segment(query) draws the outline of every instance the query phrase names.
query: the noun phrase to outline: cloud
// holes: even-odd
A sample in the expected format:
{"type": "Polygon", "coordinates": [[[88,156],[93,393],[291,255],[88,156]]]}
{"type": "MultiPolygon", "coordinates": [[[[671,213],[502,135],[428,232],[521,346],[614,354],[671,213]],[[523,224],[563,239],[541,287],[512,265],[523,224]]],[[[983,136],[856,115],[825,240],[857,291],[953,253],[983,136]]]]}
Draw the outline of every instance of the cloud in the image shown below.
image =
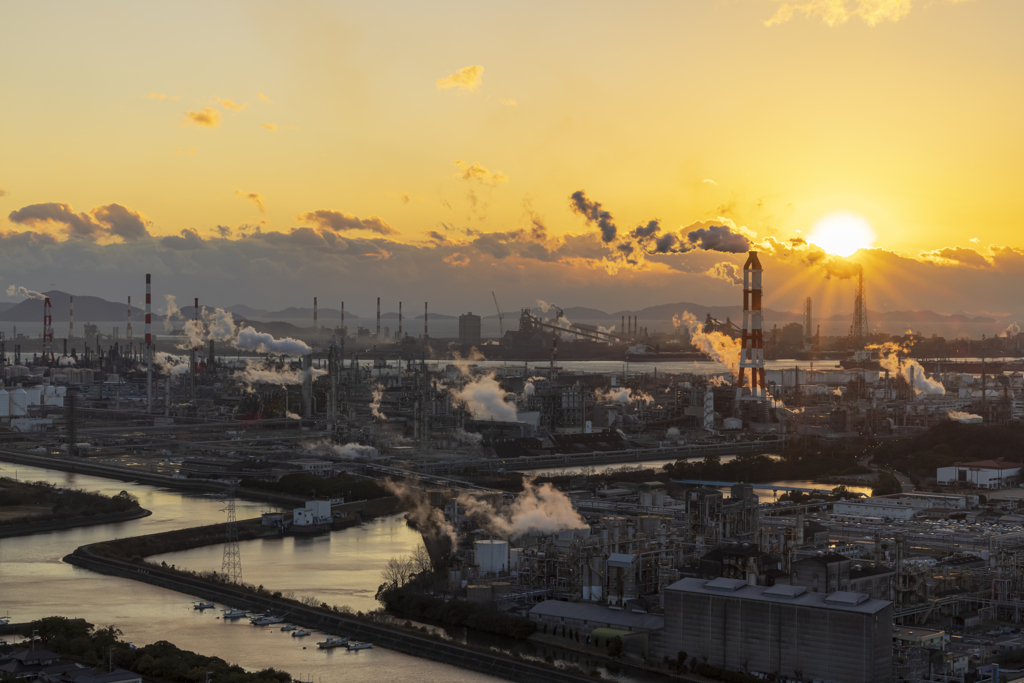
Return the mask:
{"type": "Polygon", "coordinates": [[[258,93],[258,98],[263,102],[269,104],[273,104],[273,101],[267,96],[263,93],[258,93]]]}
{"type": "Polygon", "coordinates": [[[705,184],[717,185],[716,181],[712,179],[709,178],[707,179],[702,180],[702,183],[705,184]]]}
{"type": "MultiPolygon", "coordinates": [[[[204,248],[206,246],[203,239],[194,228],[187,228],[180,231],[180,236],[168,236],[164,237],[160,240],[160,244],[165,247],[171,249],[186,251],[204,248]]],[[[219,229],[224,226],[218,226],[219,229]]]]}
{"type": "Polygon", "coordinates": [[[115,238],[125,242],[132,242],[149,236],[148,227],[152,223],[142,214],[117,203],[95,207],[88,213],[82,212],[76,213],[69,203],[51,202],[30,205],[10,213],[7,218],[12,222],[36,227],[55,223],[63,226],[65,234],[72,238],[93,241],[115,238]]]}
{"type": "Polygon", "coordinates": [[[372,215],[365,219],[361,219],[351,214],[337,211],[322,209],[303,213],[296,217],[296,220],[312,222],[324,229],[328,229],[337,232],[343,232],[351,230],[366,230],[382,235],[396,235],[400,233],[386,223],[383,219],[376,215],[372,215]]]}
{"type": "Polygon", "coordinates": [[[515,99],[507,98],[500,98],[500,103],[505,106],[517,106],[517,102],[515,99]]]}
{"type": "MultiPolygon", "coordinates": [[[[830,26],[840,26],[853,17],[858,17],[868,25],[873,26],[886,21],[896,22],[910,14],[913,0],[807,0],[795,2],[787,2],[783,0],[775,0],[781,4],[775,14],[764,23],[768,27],[784,23],[790,20],[797,14],[802,14],[807,18],[820,18],[822,22],[830,26]]],[[[946,0],[955,3],[964,0],[946,0]]]]}
{"type": "Polygon", "coordinates": [[[242,197],[251,200],[258,208],[261,212],[265,212],[265,201],[263,195],[257,192],[245,192],[241,190],[236,190],[236,196],[242,197]]]}
{"type": "Polygon", "coordinates": [[[273,123],[265,123],[261,125],[264,128],[271,131],[275,131],[278,129],[278,125],[273,123]]]}
{"type": "Polygon", "coordinates": [[[401,192],[398,196],[400,201],[405,204],[407,204],[410,202],[411,198],[408,192],[401,192]]]}
{"type": "Polygon", "coordinates": [[[477,181],[484,184],[495,186],[499,183],[504,182],[508,182],[508,177],[499,170],[493,173],[477,162],[469,164],[461,160],[457,160],[452,163],[462,170],[456,173],[454,177],[469,181],[477,181]]]}
{"type": "Polygon", "coordinates": [[[175,100],[178,98],[175,96],[169,96],[165,94],[150,91],[147,96],[147,99],[160,100],[175,100]]]}
{"type": "Polygon", "coordinates": [[[470,258],[466,255],[458,252],[455,252],[441,259],[446,263],[454,267],[464,266],[468,266],[470,262],[470,258]]]}
{"type": "Polygon", "coordinates": [[[239,104],[234,102],[233,99],[216,97],[217,102],[223,107],[237,112],[242,110],[249,105],[245,103],[239,104]]]}
{"type": "Polygon", "coordinates": [[[940,264],[945,264],[962,265],[977,268],[989,268],[992,264],[988,259],[976,250],[957,246],[944,248],[927,252],[922,252],[918,257],[924,260],[930,260],[940,264]]]}
{"type": "Polygon", "coordinates": [[[0,197],[3,197],[7,195],[8,193],[5,189],[1,188],[0,189],[0,197]]]}
{"type": "Polygon", "coordinates": [[[733,263],[727,262],[721,262],[715,264],[704,273],[710,277],[723,280],[738,285],[743,284],[742,269],[733,263]]]}
{"type": "Polygon", "coordinates": [[[615,240],[617,233],[617,228],[610,213],[602,209],[600,203],[588,199],[585,195],[584,191],[580,190],[573,193],[570,198],[572,210],[585,217],[588,223],[597,225],[600,229],[602,242],[609,243],[615,240]]]}
{"type": "Polygon", "coordinates": [[[436,83],[437,88],[443,90],[453,88],[457,88],[463,90],[476,91],[480,84],[484,67],[477,65],[472,65],[460,69],[454,73],[444,78],[438,79],[436,83]]]}
{"type": "Polygon", "coordinates": [[[221,123],[222,117],[220,112],[211,108],[206,108],[197,112],[190,110],[184,115],[186,123],[192,123],[201,127],[216,127],[221,123]]]}

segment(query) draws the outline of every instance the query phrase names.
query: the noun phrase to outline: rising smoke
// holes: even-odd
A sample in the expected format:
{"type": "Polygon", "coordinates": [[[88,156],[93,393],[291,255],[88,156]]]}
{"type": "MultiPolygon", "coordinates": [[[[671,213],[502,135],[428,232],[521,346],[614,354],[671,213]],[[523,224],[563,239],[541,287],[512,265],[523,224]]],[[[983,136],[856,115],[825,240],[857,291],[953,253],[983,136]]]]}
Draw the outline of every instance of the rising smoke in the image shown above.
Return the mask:
{"type": "Polygon", "coordinates": [[[686,311],[681,316],[680,323],[687,328],[693,345],[707,356],[727,367],[734,378],[738,373],[742,342],[720,332],[714,331],[707,333],[702,325],[692,313],[686,311]]]}
{"type": "Polygon", "coordinates": [[[347,460],[373,460],[379,456],[378,450],[373,447],[355,443],[350,443],[342,445],[334,443],[325,439],[321,440],[302,442],[302,450],[308,453],[335,457],[347,460]]]}
{"type": "Polygon", "coordinates": [[[517,422],[517,410],[514,402],[506,402],[506,393],[492,375],[482,375],[452,394],[454,399],[464,402],[475,419],[488,419],[511,422],[517,422]]]}
{"type": "Polygon", "coordinates": [[[886,370],[894,377],[901,376],[909,383],[913,375],[913,388],[916,395],[945,395],[945,389],[941,383],[927,377],[923,368],[918,361],[905,357],[910,349],[895,342],[887,342],[880,345],[869,345],[864,348],[879,351],[880,356],[879,361],[882,368],[886,370]]]}
{"type": "Polygon", "coordinates": [[[270,334],[257,332],[253,327],[248,326],[239,330],[234,343],[237,349],[265,353],[298,356],[310,354],[312,350],[306,343],[289,337],[281,339],[276,339],[270,334]]]}
{"type": "Polygon", "coordinates": [[[629,388],[619,388],[606,391],[595,391],[595,399],[599,401],[612,402],[620,403],[624,405],[637,402],[641,402],[649,404],[654,404],[654,398],[640,390],[635,393],[629,388]]]}
{"type": "Polygon", "coordinates": [[[457,428],[454,433],[456,440],[460,443],[472,447],[477,447],[483,444],[483,434],[472,432],[468,432],[461,428],[457,428]]]}
{"type": "Polygon", "coordinates": [[[186,357],[158,351],[153,355],[153,361],[158,370],[170,376],[184,375],[189,373],[190,366],[190,360],[186,357]]]}
{"type": "Polygon", "coordinates": [[[10,285],[6,290],[7,296],[19,296],[30,299],[45,300],[46,297],[42,294],[21,286],[10,285]]]}
{"type": "Polygon", "coordinates": [[[587,524],[574,508],[568,496],[557,490],[549,482],[537,487],[533,477],[524,477],[522,491],[507,511],[499,513],[491,503],[471,493],[463,493],[457,499],[468,515],[478,520],[483,528],[503,538],[514,538],[530,532],[551,533],[567,530],[587,528],[587,524]]]}
{"type": "Polygon", "coordinates": [[[958,422],[964,422],[962,423],[977,421],[982,419],[981,416],[965,412],[951,410],[947,412],[947,416],[951,421],[958,422]]]}
{"type": "Polygon", "coordinates": [[[371,412],[374,418],[380,420],[386,420],[387,418],[385,414],[380,411],[384,388],[382,384],[378,384],[373,387],[371,394],[372,398],[370,405],[371,412]]]}
{"type": "Polygon", "coordinates": [[[382,483],[387,490],[399,499],[402,508],[406,510],[408,523],[421,533],[425,545],[435,568],[442,568],[447,565],[447,561],[458,542],[457,533],[450,523],[446,520],[442,511],[431,506],[425,495],[419,488],[385,478],[382,483]]]}
{"type": "Polygon", "coordinates": [[[174,327],[172,320],[175,319],[182,319],[183,317],[179,308],[176,303],[175,295],[167,294],[165,295],[166,311],[164,325],[165,331],[172,331],[174,327]]]}

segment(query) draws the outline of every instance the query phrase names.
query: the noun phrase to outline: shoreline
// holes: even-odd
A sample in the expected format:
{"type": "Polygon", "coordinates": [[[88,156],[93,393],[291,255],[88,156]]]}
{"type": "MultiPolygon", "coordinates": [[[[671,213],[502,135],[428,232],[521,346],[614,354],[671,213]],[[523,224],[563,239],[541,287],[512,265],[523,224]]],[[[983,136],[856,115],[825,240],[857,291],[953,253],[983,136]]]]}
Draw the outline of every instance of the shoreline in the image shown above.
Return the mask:
{"type": "Polygon", "coordinates": [[[140,507],[133,510],[66,519],[32,522],[22,525],[0,526],[0,539],[33,535],[82,527],[92,526],[129,521],[146,517],[153,513],[149,510],[140,507]]]}

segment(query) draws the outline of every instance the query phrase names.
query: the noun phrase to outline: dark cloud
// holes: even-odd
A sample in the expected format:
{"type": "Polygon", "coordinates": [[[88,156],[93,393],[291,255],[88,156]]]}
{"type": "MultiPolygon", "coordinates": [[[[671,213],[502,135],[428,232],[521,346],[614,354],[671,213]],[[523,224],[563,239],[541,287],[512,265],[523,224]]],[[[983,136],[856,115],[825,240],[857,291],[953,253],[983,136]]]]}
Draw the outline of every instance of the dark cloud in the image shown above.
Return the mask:
{"type": "Polygon", "coordinates": [[[296,220],[312,222],[322,228],[340,232],[355,230],[364,230],[387,236],[400,234],[399,232],[386,223],[383,219],[376,215],[372,215],[365,219],[361,219],[351,214],[337,211],[322,209],[303,213],[296,217],[296,220]]]}
{"type": "Polygon", "coordinates": [[[214,228],[219,237],[224,238],[228,238],[232,236],[233,230],[230,226],[218,225],[214,228]]]}
{"type": "Polygon", "coordinates": [[[95,207],[88,213],[82,212],[76,213],[69,204],[60,202],[52,202],[30,205],[10,213],[8,218],[11,222],[36,227],[42,225],[55,223],[63,226],[65,234],[72,238],[93,241],[114,238],[127,242],[135,241],[150,236],[147,228],[151,223],[145,216],[120,204],[111,204],[95,207]]]}
{"type": "Polygon", "coordinates": [[[201,249],[206,246],[203,239],[195,229],[182,229],[179,236],[169,236],[163,237],[160,241],[161,246],[171,249],[178,250],[190,250],[201,249]]]}
{"type": "Polygon", "coordinates": [[[588,223],[595,224],[600,229],[602,241],[606,243],[614,242],[617,234],[617,228],[610,213],[602,209],[600,203],[589,200],[585,195],[584,191],[580,190],[573,193],[570,198],[572,210],[585,217],[588,223]]]}
{"type": "Polygon", "coordinates": [[[687,234],[687,242],[691,249],[697,249],[730,253],[744,253],[750,249],[750,240],[738,230],[730,226],[724,225],[713,225],[706,228],[701,228],[691,231],[687,234]]]}
{"type": "Polygon", "coordinates": [[[988,259],[976,250],[957,246],[922,253],[918,256],[925,260],[935,261],[939,263],[947,263],[958,264],[978,268],[989,268],[992,264],[988,259]]]}

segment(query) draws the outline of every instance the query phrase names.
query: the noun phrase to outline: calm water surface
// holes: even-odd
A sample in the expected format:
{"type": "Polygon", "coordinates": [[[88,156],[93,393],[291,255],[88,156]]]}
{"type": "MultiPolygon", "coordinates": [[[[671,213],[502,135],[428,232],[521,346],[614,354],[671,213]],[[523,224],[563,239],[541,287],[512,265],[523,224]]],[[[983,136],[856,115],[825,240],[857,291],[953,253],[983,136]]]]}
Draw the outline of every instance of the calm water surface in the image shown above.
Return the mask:
{"type": "MultiPolygon", "coordinates": [[[[269,628],[253,627],[246,621],[232,623],[219,620],[220,611],[193,611],[192,597],[134,581],[101,575],[63,563],[60,558],[87,543],[225,521],[224,501],[136,484],[0,462],[0,475],[113,494],[128,489],[153,516],[134,521],[0,540],[0,613],[9,613],[14,623],[54,615],[81,617],[99,626],[114,624],[124,632],[124,639],[140,645],[166,639],[183,648],[237,663],[251,670],[274,666],[313,682],[406,680],[428,683],[500,680],[383,649],[356,652],[315,650],[318,633],[302,640],[269,628]]],[[[314,594],[332,604],[347,604],[356,609],[371,609],[383,564],[392,556],[411,553],[420,542],[399,517],[313,539],[245,542],[241,549],[244,579],[301,595],[314,594]]],[[[199,550],[196,569],[220,569],[220,545],[199,550]]],[[[265,504],[237,501],[238,518],[254,517],[267,508],[265,504]]]]}

